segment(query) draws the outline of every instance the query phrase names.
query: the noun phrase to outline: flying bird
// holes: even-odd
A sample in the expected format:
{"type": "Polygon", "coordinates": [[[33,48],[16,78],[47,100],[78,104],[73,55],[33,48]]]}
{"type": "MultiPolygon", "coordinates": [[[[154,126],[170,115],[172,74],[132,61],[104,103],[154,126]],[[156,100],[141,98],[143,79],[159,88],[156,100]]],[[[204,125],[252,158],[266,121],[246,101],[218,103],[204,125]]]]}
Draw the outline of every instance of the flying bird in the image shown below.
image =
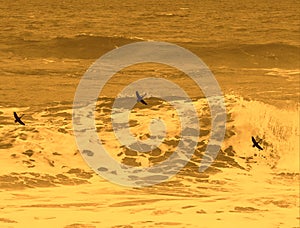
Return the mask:
{"type": "Polygon", "coordinates": [[[24,114],[19,117],[16,112],[14,112],[15,122],[16,124],[17,122],[21,124],[21,125],[25,125],[25,124],[21,119],[24,115],[24,114]]]}
{"type": "Polygon", "coordinates": [[[252,135],[252,137],[253,147],[257,147],[259,150],[263,150],[263,149],[258,143],[252,135]]]}
{"type": "Polygon", "coordinates": [[[148,105],[147,104],[143,99],[146,95],[145,93],[143,96],[139,96],[141,95],[137,92],[139,91],[136,91],[137,101],[138,102],[140,102],[144,104],[144,105],[148,105]]]}

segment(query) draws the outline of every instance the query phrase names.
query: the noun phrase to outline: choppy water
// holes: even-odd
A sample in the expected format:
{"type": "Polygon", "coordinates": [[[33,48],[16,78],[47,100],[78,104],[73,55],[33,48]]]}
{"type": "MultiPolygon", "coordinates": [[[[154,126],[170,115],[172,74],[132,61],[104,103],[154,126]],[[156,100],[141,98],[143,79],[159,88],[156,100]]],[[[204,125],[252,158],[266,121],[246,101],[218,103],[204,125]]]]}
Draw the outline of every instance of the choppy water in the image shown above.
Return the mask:
{"type": "MultiPolygon", "coordinates": [[[[19,217],[23,212],[17,212],[19,208],[52,208],[61,207],[67,209],[95,206],[93,218],[102,213],[100,204],[109,205],[98,198],[96,203],[88,197],[88,191],[102,193],[110,191],[113,196],[129,195],[122,200],[116,198],[108,207],[117,208],[130,207],[134,204],[144,205],[138,195],[151,198],[150,202],[156,202],[155,197],[178,197],[174,199],[179,206],[182,199],[200,200],[203,207],[187,201],[187,205],[174,209],[174,214],[207,214],[206,220],[216,221],[247,213],[240,221],[267,227],[296,227],[299,220],[296,215],[299,207],[299,113],[300,5],[298,1],[248,1],[242,3],[238,1],[172,1],[116,1],[36,1],[17,0],[0,4],[0,153],[2,170],[0,176],[0,196],[5,199],[0,207],[4,215],[0,220],[4,224],[22,225],[27,223],[19,217]],[[113,191],[107,187],[102,188],[104,181],[96,176],[85,164],[78,153],[72,130],[72,103],[77,84],[84,73],[95,60],[107,52],[122,45],[143,40],[149,40],[173,42],[194,52],[209,66],[218,81],[225,96],[227,115],[226,135],[219,156],[206,173],[199,173],[198,168],[206,146],[210,128],[210,116],[201,92],[187,82],[183,73],[161,66],[144,65],[126,69],[120,73],[118,80],[110,82],[100,100],[96,115],[98,132],[109,148],[110,132],[107,115],[110,110],[116,89],[125,86],[128,82],[143,76],[161,77],[174,80],[190,93],[200,114],[201,134],[196,152],[191,161],[174,179],[156,186],[142,189],[113,191]],[[82,185],[83,191],[74,193],[77,199],[81,198],[88,202],[79,202],[55,190],[56,194],[62,199],[62,204],[53,196],[44,195],[41,189],[82,185]],[[24,114],[25,127],[14,125],[12,117],[13,110],[24,114]],[[252,135],[262,140],[264,150],[260,152],[252,148],[251,139],[252,135]],[[223,209],[218,210],[202,209],[211,204],[223,209]],[[36,203],[30,201],[36,193],[42,194],[36,203]],[[24,198],[13,191],[19,191],[29,194],[24,198]],[[50,204],[44,203],[50,199],[54,202],[50,204]],[[22,207],[15,199],[21,199],[22,207]],[[185,208],[193,210],[186,213],[185,208]]],[[[163,144],[164,150],[156,151],[142,158],[131,151],[117,147],[111,152],[115,157],[126,164],[154,164],[166,158],[166,152],[178,142],[174,129],[173,138],[169,137],[163,144]]],[[[176,224],[161,221],[155,215],[146,227],[168,226],[193,227],[182,220],[176,224]]],[[[166,118],[172,125],[172,110],[165,109],[161,103],[154,102],[153,112],[166,118]]],[[[138,128],[148,118],[141,107],[134,111],[142,113],[132,126],[138,128]]],[[[57,215],[60,224],[72,224],[76,227],[76,219],[65,222],[57,215]]],[[[154,215],[163,214],[145,206],[141,206],[141,211],[153,210],[154,215]]],[[[125,220],[122,224],[142,227],[141,223],[131,223],[125,220]]],[[[174,205],[167,201],[155,207],[174,205]]],[[[217,228],[221,224],[207,222],[217,228]]],[[[146,131],[138,137],[148,137],[146,131]]],[[[86,216],[85,223],[92,223],[86,216]]],[[[49,217],[40,219],[47,221],[49,217]]],[[[146,91],[151,94],[151,88],[146,91]]]]}
{"type": "MultiPolygon", "coordinates": [[[[66,84],[79,82],[69,78],[80,77],[92,62],[103,54],[117,46],[141,40],[150,40],[174,42],[194,52],[212,69],[225,92],[233,91],[244,97],[249,97],[275,104],[274,100],[287,101],[277,103],[288,103],[292,100],[298,102],[299,94],[299,21],[299,3],[295,1],[282,2],[274,4],[270,1],[241,3],[237,1],[226,1],[216,4],[210,1],[181,1],[175,4],[165,1],[158,4],[154,1],[142,1],[137,4],[130,1],[84,1],[85,8],[82,2],[68,2],[52,1],[48,3],[37,1],[16,1],[2,4],[0,11],[1,23],[0,45],[2,85],[7,81],[4,75],[51,76],[48,82],[56,87],[61,84],[61,80],[56,79],[50,81],[55,76],[66,78],[66,84]]],[[[1,88],[5,98],[5,90],[9,88],[1,88]]],[[[9,97],[8,102],[14,98],[9,97]]]]}

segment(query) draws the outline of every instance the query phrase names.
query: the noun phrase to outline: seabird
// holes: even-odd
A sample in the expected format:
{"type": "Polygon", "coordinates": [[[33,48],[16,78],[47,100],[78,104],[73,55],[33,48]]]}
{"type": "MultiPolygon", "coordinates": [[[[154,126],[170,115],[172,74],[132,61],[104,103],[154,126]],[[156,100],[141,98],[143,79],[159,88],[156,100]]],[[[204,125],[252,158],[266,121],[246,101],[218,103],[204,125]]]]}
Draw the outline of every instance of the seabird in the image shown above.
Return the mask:
{"type": "Polygon", "coordinates": [[[140,102],[144,104],[144,105],[148,105],[147,104],[143,99],[146,95],[146,94],[142,96],[139,96],[141,95],[137,92],[139,91],[136,91],[137,101],[138,102],[140,102]]]}
{"type": "Polygon", "coordinates": [[[252,137],[253,147],[257,147],[259,150],[263,150],[263,149],[258,143],[252,135],[252,137]]]}
{"type": "Polygon", "coordinates": [[[24,114],[19,117],[16,112],[14,112],[15,122],[16,124],[17,122],[21,124],[22,125],[26,125],[24,124],[26,123],[22,122],[21,118],[25,115],[24,114]]]}

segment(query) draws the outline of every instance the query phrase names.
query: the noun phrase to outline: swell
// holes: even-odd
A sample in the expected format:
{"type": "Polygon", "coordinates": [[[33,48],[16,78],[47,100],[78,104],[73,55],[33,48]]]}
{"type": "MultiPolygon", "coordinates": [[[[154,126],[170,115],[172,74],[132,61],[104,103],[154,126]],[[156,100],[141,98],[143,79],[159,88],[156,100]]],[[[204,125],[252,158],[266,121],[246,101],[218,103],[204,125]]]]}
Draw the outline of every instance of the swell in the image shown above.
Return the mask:
{"type": "Polygon", "coordinates": [[[285,69],[299,69],[300,46],[286,43],[272,43],[250,44],[243,44],[239,43],[235,44],[234,43],[224,44],[217,42],[217,46],[214,44],[206,44],[206,45],[198,43],[182,43],[182,46],[186,47],[192,51],[205,61],[208,65],[219,66],[230,66],[236,68],[274,68],[274,66],[285,69]]]}
{"type": "MultiPolygon", "coordinates": [[[[230,65],[238,68],[249,67],[259,67],[272,68],[275,66],[285,68],[295,68],[298,64],[300,50],[300,46],[284,43],[243,44],[239,43],[223,43],[213,42],[207,43],[185,42],[178,42],[177,44],[190,50],[196,54],[210,65],[212,64],[216,66],[225,65],[230,65]]],[[[2,50],[7,53],[12,53],[18,56],[23,56],[29,58],[59,58],[82,59],[95,59],[117,47],[134,42],[143,41],[143,39],[138,37],[98,36],[82,34],[71,37],[58,37],[47,40],[27,40],[20,38],[10,40],[2,50]]]]}
{"type": "Polygon", "coordinates": [[[7,52],[12,52],[16,55],[29,57],[32,58],[59,58],[82,59],[94,59],[99,57],[105,53],[117,47],[134,42],[140,41],[142,39],[133,37],[134,38],[119,37],[115,36],[111,37],[100,36],[86,35],[78,35],[74,37],[58,37],[48,40],[27,40],[20,38],[13,40],[9,42],[9,47],[3,50],[7,52]]]}

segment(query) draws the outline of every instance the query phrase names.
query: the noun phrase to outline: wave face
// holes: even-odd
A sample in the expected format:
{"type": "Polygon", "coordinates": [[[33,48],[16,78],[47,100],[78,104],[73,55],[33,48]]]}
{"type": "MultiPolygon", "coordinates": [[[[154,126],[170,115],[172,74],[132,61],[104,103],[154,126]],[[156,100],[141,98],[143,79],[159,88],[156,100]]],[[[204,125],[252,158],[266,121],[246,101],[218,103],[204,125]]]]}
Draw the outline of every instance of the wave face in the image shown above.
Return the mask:
{"type": "Polygon", "coordinates": [[[205,60],[207,59],[210,64],[211,61],[214,65],[223,66],[229,66],[237,68],[245,68],[249,67],[256,68],[272,68],[275,66],[279,68],[298,69],[296,61],[299,56],[300,46],[283,43],[265,43],[253,44],[249,43],[237,44],[233,44],[229,43],[229,44],[220,45],[216,47],[207,48],[201,47],[198,43],[198,45],[193,45],[187,44],[187,47],[189,47],[201,57],[205,60]],[[212,55],[215,60],[205,57],[212,55]],[[198,48],[194,47],[198,46],[198,48]]]}
{"type": "MultiPolygon", "coordinates": [[[[282,43],[245,44],[223,44],[215,46],[206,45],[201,43],[187,42],[177,42],[177,44],[187,48],[209,63],[213,61],[215,66],[229,65],[240,68],[249,67],[271,68],[274,64],[279,68],[294,68],[299,56],[300,46],[282,43]]],[[[84,59],[95,59],[115,48],[134,42],[145,41],[141,38],[135,37],[120,37],[114,36],[110,37],[90,35],[77,35],[72,37],[58,37],[47,40],[33,40],[21,38],[9,41],[7,47],[2,50],[7,53],[13,53],[17,56],[22,56],[28,58],[53,58],[84,59]]]]}
{"type": "Polygon", "coordinates": [[[137,38],[113,37],[105,37],[89,35],[77,35],[73,37],[58,37],[48,40],[27,40],[22,38],[15,40],[11,42],[11,46],[4,51],[12,52],[16,55],[23,56],[29,58],[58,58],[81,59],[95,59],[118,46],[120,46],[134,42],[142,40],[137,38]]]}
{"type": "Polygon", "coordinates": [[[257,101],[245,100],[241,98],[234,97],[234,105],[230,104],[228,113],[231,116],[232,122],[228,123],[227,127],[231,128],[235,133],[235,135],[225,140],[225,144],[237,151],[239,159],[242,158],[247,166],[253,168],[257,166],[267,166],[271,169],[280,170],[290,172],[299,172],[299,137],[300,133],[299,116],[299,109],[294,109],[288,110],[279,108],[257,101]],[[258,140],[261,139],[261,144],[264,150],[260,151],[253,149],[250,140],[251,136],[257,137],[258,140]]]}
{"type": "MultiPolygon", "coordinates": [[[[191,160],[183,170],[178,173],[179,177],[209,178],[215,174],[229,169],[252,173],[263,170],[269,173],[298,173],[299,163],[299,110],[284,110],[256,101],[247,100],[237,96],[229,95],[225,97],[227,109],[227,121],[225,138],[220,152],[216,159],[205,173],[199,173],[198,169],[203,157],[210,134],[211,125],[209,110],[205,99],[199,99],[194,102],[195,107],[201,112],[200,125],[200,135],[197,148],[191,160]],[[264,150],[260,151],[252,147],[251,137],[261,140],[260,144],[264,150]]],[[[2,108],[0,149],[3,160],[10,165],[8,170],[2,174],[2,188],[27,187],[25,186],[37,187],[86,183],[93,176],[92,172],[86,171],[86,166],[80,158],[74,139],[71,122],[71,108],[69,103],[64,104],[54,104],[42,110],[34,108],[23,109],[18,112],[26,112],[26,127],[22,128],[13,124],[10,115],[15,109],[7,108],[2,108]],[[27,167],[27,171],[17,172],[27,167]],[[42,174],[35,176],[36,171],[42,174]]],[[[124,147],[117,143],[111,128],[109,116],[114,99],[102,97],[99,101],[96,111],[96,123],[97,131],[105,146],[111,152],[113,157],[124,164],[135,166],[146,165],[154,165],[168,158],[181,139],[177,134],[176,111],[158,99],[153,101],[151,110],[146,111],[140,107],[135,108],[132,112],[134,119],[130,123],[131,131],[141,139],[149,138],[148,120],[152,115],[160,116],[166,122],[166,126],[172,126],[161,146],[149,153],[138,153],[124,147]]]]}

